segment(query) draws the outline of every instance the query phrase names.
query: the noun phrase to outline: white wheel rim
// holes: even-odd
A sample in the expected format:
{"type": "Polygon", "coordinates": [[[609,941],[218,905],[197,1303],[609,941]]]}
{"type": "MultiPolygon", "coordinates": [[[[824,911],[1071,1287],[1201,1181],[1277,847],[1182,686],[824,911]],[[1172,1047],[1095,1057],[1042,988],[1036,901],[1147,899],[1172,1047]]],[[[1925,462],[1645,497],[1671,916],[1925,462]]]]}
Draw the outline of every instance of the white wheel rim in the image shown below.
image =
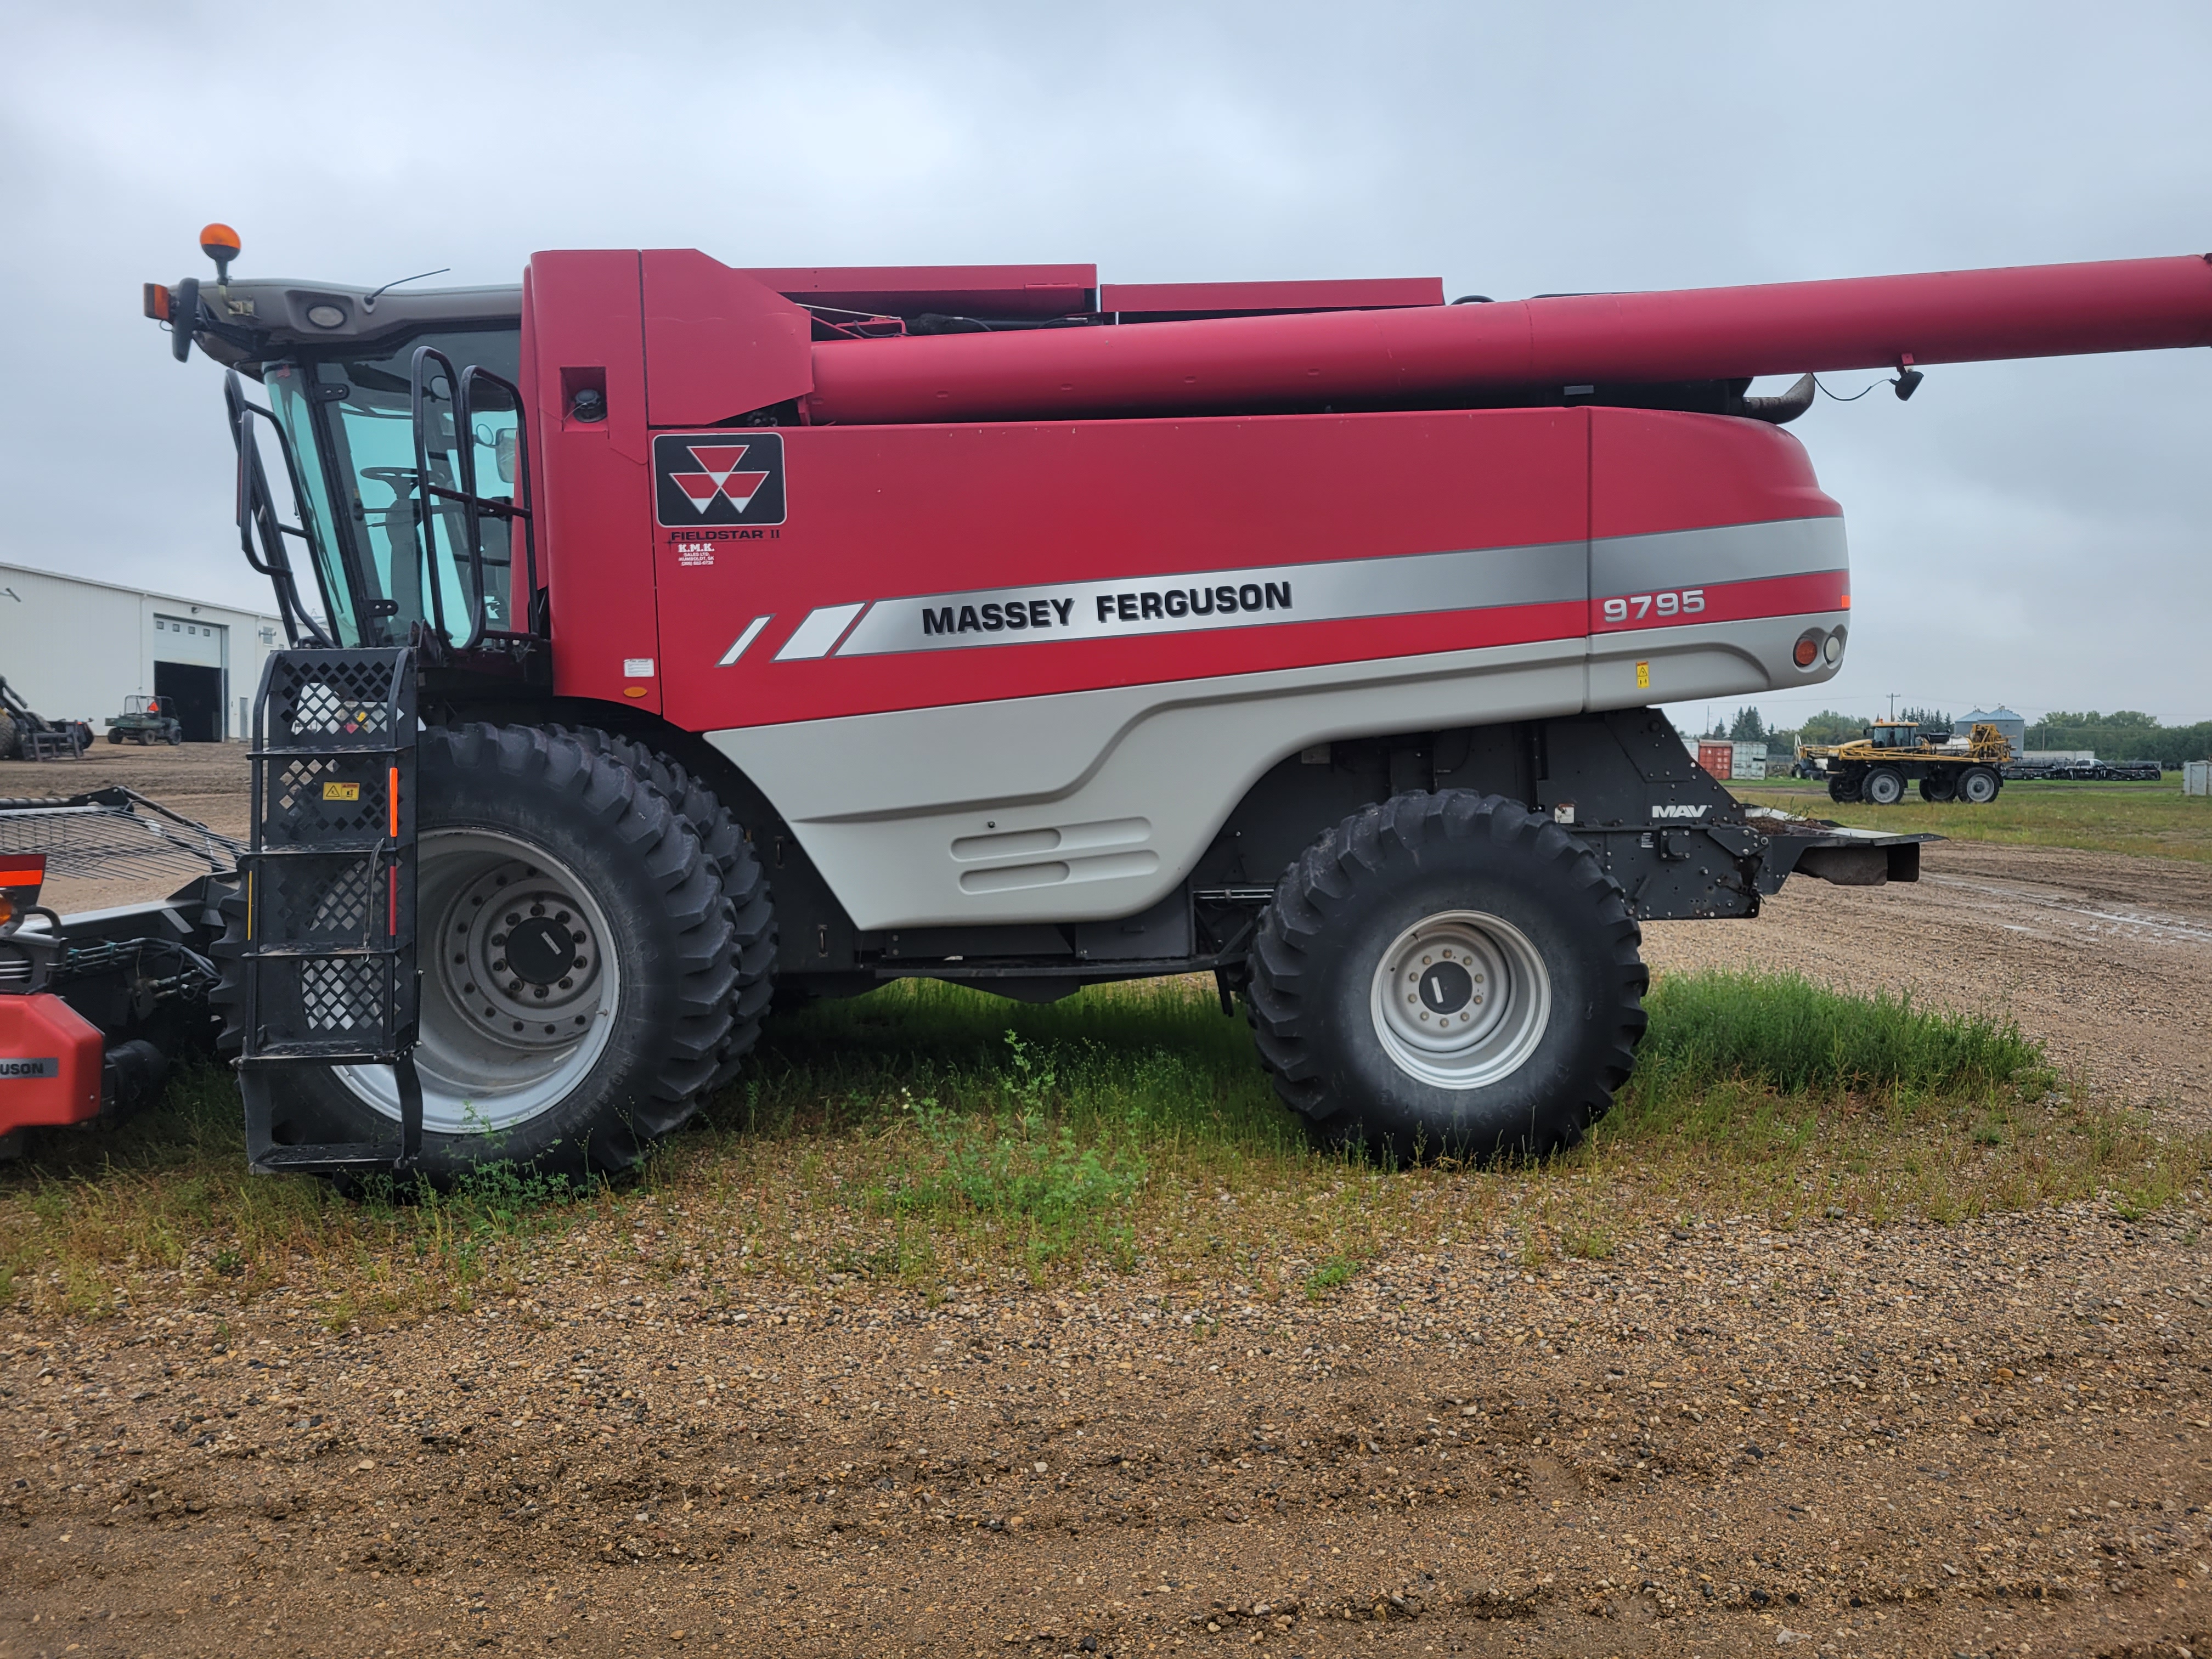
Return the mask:
{"type": "Polygon", "coordinates": [[[1431,915],[1402,933],[1379,957],[1370,984],[1370,1015],[1377,1037],[1394,1063],[1410,1076],[1443,1089],[1471,1090],[1496,1085],[1527,1062],[1548,1028],[1552,996],[1548,974],[1539,952],[1518,927],[1487,913],[1460,909],[1431,915]]]}
{"type": "MultiPolygon", "coordinates": [[[[620,1000],[621,976],[605,913],[573,872],[524,842],[494,831],[453,830],[426,833],[417,848],[418,957],[422,972],[416,1066],[422,1089],[424,1131],[451,1135],[491,1133],[528,1121],[560,1103],[590,1070],[606,1048],[620,1000]]],[[[335,1067],[338,1080],[380,1114],[397,1120],[400,1104],[392,1067],[335,1067]]]]}
{"type": "Polygon", "coordinates": [[[1963,786],[1960,791],[1970,804],[1984,804],[1994,797],[1996,792],[1986,775],[1971,775],[1964,780],[1963,786]]]}

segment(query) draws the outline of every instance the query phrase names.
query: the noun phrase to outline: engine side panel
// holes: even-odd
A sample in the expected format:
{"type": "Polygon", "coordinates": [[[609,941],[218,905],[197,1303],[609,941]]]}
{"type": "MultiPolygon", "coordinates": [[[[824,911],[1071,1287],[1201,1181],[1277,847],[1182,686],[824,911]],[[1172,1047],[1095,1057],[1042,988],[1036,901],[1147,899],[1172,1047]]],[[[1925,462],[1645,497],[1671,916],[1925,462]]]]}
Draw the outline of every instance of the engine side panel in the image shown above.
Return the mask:
{"type": "MultiPolygon", "coordinates": [[[[860,929],[1107,919],[1145,910],[1184,879],[1253,782],[1275,763],[1316,744],[1398,732],[1575,714],[1586,704],[1586,641],[1576,640],[1409,657],[719,731],[706,736],[762,789],[860,929]]],[[[1691,698],[1766,689],[1806,617],[1670,630],[1666,682],[1691,698]]]]}
{"type": "Polygon", "coordinates": [[[661,591],[665,684],[676,723],[706,735],[763,791],[861,930],[1113,919],[1146,909],[1182,882],[1255,780],[1286,757],[1328,742],[1764,690],[1832,673],[1796,669],[1790,649],[1805,627],[1840,624],[1849,599],[1843,525],[1795,442],[1747,421],[1608,410],[1527,410],[1328,417],[659,434],[739,479],[750,497],[781,483],[777,525],[683,519],[709,487],[692,479],[658,507],[661,591]],[[1595,486],[1583,461],[1600,431],[1610,453],[1650,434],[1668,484],[1644,520],[1617,501],[1597,541],[1583,535],[1595,486]]]}

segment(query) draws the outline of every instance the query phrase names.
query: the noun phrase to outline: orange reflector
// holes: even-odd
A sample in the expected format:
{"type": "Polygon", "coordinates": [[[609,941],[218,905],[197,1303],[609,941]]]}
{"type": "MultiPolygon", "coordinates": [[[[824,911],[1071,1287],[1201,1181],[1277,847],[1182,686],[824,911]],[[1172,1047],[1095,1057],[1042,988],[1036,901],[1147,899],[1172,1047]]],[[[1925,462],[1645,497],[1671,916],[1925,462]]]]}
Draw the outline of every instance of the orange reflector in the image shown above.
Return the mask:
{"type": "Polygon", "coordinates": [[[46,866],[45,854],[0,855],[0,931],[10,929],[39,902],[46,866]]]}
{"type": "Polygon", "coordinates": [[[200,244],[202,250],[209,258],[220,260],[235,257],[242,245],[238,232],[225,224],[216,222],[204,226],[200,234],[200,244]]]}
{"type": "Polygon", "coordinates": [[[389,769],[387,797],[388,805],[389,835],[395,842],[400,834],[399,771],[396,765],[389,769]]]}
{"type": "Polygon", "coordinates": [[[143,315],[155,320],[168,320],[171,313],[171,294],[167,287],[159,283],[149,283],[143,285],[143,315]]]}
{"type": "Polygon", "coordinates": [[[1841,596],[1840,605],[1841,609],[1847,611],[1850,608],[1851,601],[1850,595],[1847,592],[1841,596]]]}

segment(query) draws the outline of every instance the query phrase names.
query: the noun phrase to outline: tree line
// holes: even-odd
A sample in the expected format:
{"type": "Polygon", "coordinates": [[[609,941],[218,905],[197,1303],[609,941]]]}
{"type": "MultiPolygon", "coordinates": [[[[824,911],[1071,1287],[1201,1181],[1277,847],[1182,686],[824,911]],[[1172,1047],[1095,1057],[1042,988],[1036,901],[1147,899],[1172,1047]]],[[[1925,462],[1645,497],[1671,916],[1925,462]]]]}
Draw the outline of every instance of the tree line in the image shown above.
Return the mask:
{"type": "Polygon", "coordinates": [[[2031,750],[2093,750],[2101,760],[2156,760],[2165,763],[2212,759],[2212,720],[2173,726],[2164,726],[2156,717],[2139,711],[2121,710],[2113,713],[2055,711],[2027,727],[2026,747],[2031,750]]]}

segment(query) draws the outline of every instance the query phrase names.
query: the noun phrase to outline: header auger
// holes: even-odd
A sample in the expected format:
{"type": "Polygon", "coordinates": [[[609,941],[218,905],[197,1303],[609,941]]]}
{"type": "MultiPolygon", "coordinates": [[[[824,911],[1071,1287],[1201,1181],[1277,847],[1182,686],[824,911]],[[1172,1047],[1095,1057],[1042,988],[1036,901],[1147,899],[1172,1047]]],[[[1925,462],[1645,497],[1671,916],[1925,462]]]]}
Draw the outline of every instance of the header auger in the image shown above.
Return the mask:
{"type": "Polygon", "coordinates": [[[1901,398],[1943,362],[2212,343],[2212,264],[2191,257],[1717,289],[1447,303],[1434,281],[1102,285],[1091,266],[735,270],[690,250],[539,252],[514,287],[452,289],[229,278],[208,285],[149,289],[148,310],[228,366],[246,551],[275,580],[295,647],[274,658],[257,718],[256,831],[224,957],[254,1157],[264,1169],[414,1168],[438,1179],[491,1156],[571,1169],[622,1167],[740,1066],[775,990],[845,995],[917,975],[1043,1001],[1104,980],[1200,971],[1242,1000],[1279,1093],[1326,1139],[1475,1156],[1565,1145],[1605,1108],[1642,1031],[1641,920],[1750,916],[1793,871],[1855,884],[1915,878],[1921,841],[1750,814],[1692,763],[1654,703],[1792,690],[1838,672],[1852,623],[1844,525],[1784,422],[1813,392],[1750,397],[1753,377],[1855,368],[1893,371],[1901,398]]]}

